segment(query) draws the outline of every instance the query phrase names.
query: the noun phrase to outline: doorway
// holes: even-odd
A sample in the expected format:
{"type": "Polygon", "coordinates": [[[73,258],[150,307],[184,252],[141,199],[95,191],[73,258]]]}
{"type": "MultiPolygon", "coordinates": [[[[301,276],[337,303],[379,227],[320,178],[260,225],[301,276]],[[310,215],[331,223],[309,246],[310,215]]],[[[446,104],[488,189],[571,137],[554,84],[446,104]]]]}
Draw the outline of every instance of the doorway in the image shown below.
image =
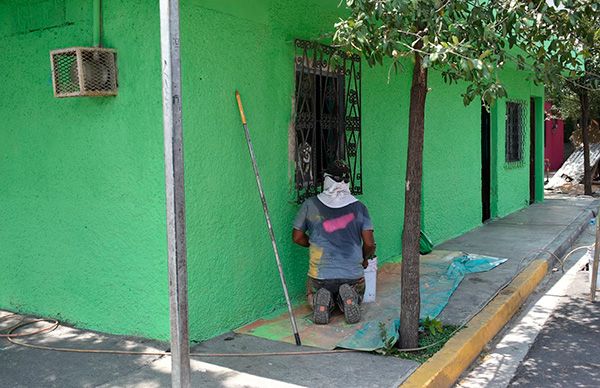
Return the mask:
{"type": "Polygon", "coordinates": [[[535,100],[532,96],[530,99],[530,147],[529,158],[530,174],[529,184],[530,192],[529,203],[532,204],[535,202],[536,186],[536,176],[535,172],[536,160],[536,107],[535,100]]]}
{"type": "Polygon", "coordinates": [[[482,103],[481,110],[481,160],[482,164],[481,168],[482,190],[482,222],[488,221],[491,217],[491,120],[490,113],[482,103]]]}

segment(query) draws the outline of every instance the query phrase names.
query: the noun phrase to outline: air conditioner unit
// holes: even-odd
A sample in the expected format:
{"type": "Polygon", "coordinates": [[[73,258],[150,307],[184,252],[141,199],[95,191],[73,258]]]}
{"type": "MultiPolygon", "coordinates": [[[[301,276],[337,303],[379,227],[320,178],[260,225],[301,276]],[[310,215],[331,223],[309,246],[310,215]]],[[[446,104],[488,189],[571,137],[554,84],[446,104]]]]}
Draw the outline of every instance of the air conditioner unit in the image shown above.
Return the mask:
{"type": "Polygon", "coordinates": [[[50,51],[54,97],[102,96],[112,96],[117,95],[118,90],[116,56],[116,50],[97,47],[75,47],[50,51]]]}

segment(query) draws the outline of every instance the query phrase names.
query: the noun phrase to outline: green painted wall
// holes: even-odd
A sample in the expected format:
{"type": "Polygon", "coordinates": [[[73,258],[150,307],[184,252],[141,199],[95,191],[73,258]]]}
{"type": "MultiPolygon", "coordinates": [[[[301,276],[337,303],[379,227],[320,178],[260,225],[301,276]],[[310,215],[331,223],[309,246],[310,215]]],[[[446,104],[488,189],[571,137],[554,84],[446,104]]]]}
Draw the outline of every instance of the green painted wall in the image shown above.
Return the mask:
{"type": "Polygon", "coordinates": [[[465,89],[464,84],[450,86],[445,84],[439,74],[431,73],[429,85],[431,90],[427,97],[427,103],[425,131],[423,178],[423,228],[436,244],[465,232],[480,224],[482,217],[481,194],[481,154],[480,150],[481,136],[481,105],[476,101],[465,108],[461,96],[465,89]]]}
{"type": "Polygon", "coordinates": [[[92,45],[92,2],[75,0],[35,2],[2,0],[0,4],[0,64],[4,70],[0,75],[0,118],[0,220],[0,307],[54,317],[88,328],[117,333],[127,333],[168,339],[168,307],[164,195],[158,2],[136,1],[105,1],[105,46],[118,48],[120,90],[118,97],[58,99],[53,97],[50,71],[49,50],[61,48],[92,45]]]}
{"type": "MultiPolygon", "coordinates": [[[[291,244],[289,233],[297,207],[292,201],[289,167],[288,139],[294,83],[293,42],[294,38],[315,39],[328,32],[337,18],[334,1],[328,7],[317,1],[297,2],[281,0],[263,1],[244,14],[234,7],[237,2],[189,1],[182,3],[182,31],[187,199],[188,203],[188,243],[190,282],[190,317],[192,338],[206,338],[245,323],[283,306],[283,298],[233,94],[236,88],[241,91],[291,292],[297,300],[302,300],[307,266],[306,251],[291,244]]],[[[427,103],[424,172],[424,226],[436,244],[467,231],[481,224],[480,106],[476,103],[464,108],[461,95],[465,85],[445,86],[438,74],[432,73],[427,103]]],[[[411,63],[405,72],[388,82],[388,68],[363,69],[363,121],[364,193],[361,198],[368,206],[375,224],[379,258],[383,261],[398,260],[401,248],[408,105],[411,63]]],[[[501,166],[495,171],[498,181],[496,188],[502,197],[497,204],[502,215],[523,207],[528,196],[528,175],[517,169],[508,170],[501,166]]],[[[530,92],[529,83],[507,72],[506,77],[519,96],[530,92]]],[[[494,147],[504,147],[497,138],[494,147]]]]}
{"type": "Polygon", "coordinates": [[[239,2],[183,1],[181,6],[182,26],[183,89],[188,237],[190,327],[192,338],[206,338],[249,321],[282,305],[283,295],[265,224],[234,95],[236,88],[241,93],[255,148],[290,290],[294,297],[300,298],[304,287],[307,264],[303,250],[290,244],[291,224],[298,207],[293,203],[288,174],[288,129],[292,105],[291,100],[294,78],[294,38],[312,38],[325,32],[335,18],[336,3],[324,12],[322,20],[310,16],[318,9],[323,9],[319,2],[267,1],[253,4],[253,8],[242,15],[235,6],[239,2]]]}
{"type": "MultiPolygon", "coordinates": [[[[529,115],[530,97],[536,98],[539,106],[543,108],[543,87],[535,85],[526,79],[526,75],[513,69],[506,69],[501,74],[501,80],[508,91],[508,100],[517,100],[525,102],[526,112],[524,138],[524,163],[510,164],[505,163],[506,131],[505,123],[506,115],[506,99],[498,100],[492,109],[492,125],[493,141],[492,162],[493,174],[496,181],[492,189],[493,205],[492,216],[502,217],[528,205],[530,196],[529,178],[530,132],[529,115]]],[[[543,115],[538,108],[538,113],[536,118],[538,141],[537,164],[536,201],[543,200],[543,147],[543,134],[540,129],[543,124],[543,115]]]]}
{"type": "MultiPolygon", "coordinates": [[[[62,24],[31,33],[28,26],[0,27],[0,48],[9,53],[9,63],[24,62],[19,76],[1,75],[4,85],[0,115],[8,117],[0,128],[1,179],[8,183],[0,188],[4,226],[0,226],[0,241],[11,243],[0,252],[0,262],[7,271],[0,273],[0,307],[56,316],[98,330],[168,339],[168,304],[165,243],[158,13],[157,4],[140,1],[105,2],[105,45],[119,49],[120,91],[117,98],[60,100],[52,98],[47,51],[55,48],[92,44],[92,1],[65,0],[62,24]]],[[[281,308],[284,301],[234,97],[235,88],[242,94],[290,290],[296,300],[303,299],[307,263],[306,252],[290,242],[291,223],[298,207],[293,201],[288,142],[294,84],[294,38],[317,39],[330,31],[338,16],[337,2],[276,0],[249,3],[238,0],[183,0],[181,6],[184,129],[188,238],[190,325],[192,339],[208,338],[281,308]]],[[[481,220],[480,137],[480,106],[476,103],[466,108],[462,104],[463,85],[445,86],[438,74],[432,73],[427,101],[424,170],[423,225],[436,244],[478,226],[481,220]]],[[[388,80],[388,67],[363,68],[362,83],[364,200],[375,223],[379,257],[383,261],[399,260],[401,248],[408,105],[411,64],[406,63],[405,72],[388,80]]],[[[503,154],[503,114],[500,103],[494,110],[494,171],[495,214],[501,216],[524,206],[528,193],[528,168],[506,169],[497,156],[503,154]]],[[[527,100],[533,89],[516,74],[507,70],[508,92],[527,100]]],[[[29,18],[37,27],[39,16],[29,18]]],[[[19,12],[33,15],[26,6],[19,12]]]]}

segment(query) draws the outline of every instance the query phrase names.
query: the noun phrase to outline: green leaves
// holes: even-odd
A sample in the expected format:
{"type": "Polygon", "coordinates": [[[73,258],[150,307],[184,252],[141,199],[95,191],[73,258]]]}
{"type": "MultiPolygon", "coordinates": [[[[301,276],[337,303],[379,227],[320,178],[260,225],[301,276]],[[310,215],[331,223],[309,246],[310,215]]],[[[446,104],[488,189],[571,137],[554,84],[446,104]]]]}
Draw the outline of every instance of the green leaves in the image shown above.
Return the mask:
{"type": "Polygon", "coordinates": [[[545,7],[543,0],[533,1],[525,4],[514,0],[472,0],[468,1],[450,0],[353,0],[345,3],[349,11],[348,19],[336,24],[335,43],[360,52],[370,66],[383,64],[388,57],[395,63],[399,57],[419,55],[422,59],[422,67],[438,69],[447,83],[454,83],[460,80],[469,81],[470,87],[463,96],[466,105],[478,97],[487,103],[505,95],[504,89],[499,86],[497,72],[505,64],[509,48],[519,45],[524,24],[544,23],[544,16],[538,11],[545,7]]]}
{"type": "Polygon", "coordinates": [[[335,25],[334,41],[340,45],[361,53],[370,66],[385,64],[385,58],[391,58],[394,65],[401,56],[422,56],[422,66],[440,70],[446,83],[454,83],[460,80],[467,81],[471,86],[463,96],[465,103],[469,103],[479,97],[487,104],[506,95],[499,83],[497,73],[508,62],[513,62],[518,69],[530,72],[535,82],[547,84],[557,82],[563,77],[585,81],[586,87],[593,87],[591,80],[596,78],[584,70],[583,60],[599,68],[600,16],[600,6],[597,0],[555,0],[557,7],[549,6],[545,0],[518,1],[514,0],[347,0],[348,17],[335,25]]]}
{"type": "Polygon", "coordinates": [[[483,60],[484,59],[492,54],[492,51],[490,50],[486,50],[479,56],[479,60],[483,60]]]}
{"type": "Polygon", "coordinates": [[[424,330],[424,331],[428,332],[432,335],[434,335],[438,333],[442,333],[444,329],[443,328],[442,322],[434,318],[426,317],[422,322],[421,324],[424,330]]]}

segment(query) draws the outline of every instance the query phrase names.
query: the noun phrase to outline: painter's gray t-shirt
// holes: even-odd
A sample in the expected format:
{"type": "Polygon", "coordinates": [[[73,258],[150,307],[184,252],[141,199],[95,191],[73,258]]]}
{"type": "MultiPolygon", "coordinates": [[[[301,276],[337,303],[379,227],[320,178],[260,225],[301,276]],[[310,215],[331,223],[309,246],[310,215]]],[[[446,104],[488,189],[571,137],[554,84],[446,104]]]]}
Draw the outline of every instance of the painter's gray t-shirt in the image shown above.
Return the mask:
{"type": "Polygon", "coordinates": [[[330,208],[325,205],[316,197],[311,197],[303,203],[294,222],[294,228],[306,232],[309,236],[310,248],[310,262],[308,276],[317,279],[357,279],[364,276],[362,265],[362,239],[361,234],[363,230],[372,230],[373,228],[366,206],[359,202],[353,203],[341,208],[330,208]]]}

